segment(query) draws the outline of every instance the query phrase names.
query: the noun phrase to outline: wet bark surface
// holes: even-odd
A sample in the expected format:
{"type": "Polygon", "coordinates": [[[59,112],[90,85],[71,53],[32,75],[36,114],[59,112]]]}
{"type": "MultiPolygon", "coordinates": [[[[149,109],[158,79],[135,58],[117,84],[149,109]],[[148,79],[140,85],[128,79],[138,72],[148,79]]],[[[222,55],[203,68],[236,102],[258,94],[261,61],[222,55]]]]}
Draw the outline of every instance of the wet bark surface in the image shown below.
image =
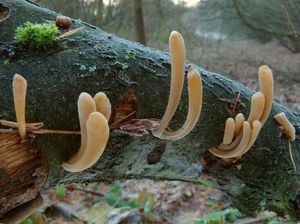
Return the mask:
{"type": "MultiPolygon", "coordinates": [[[[234,166],[224,167],[220,161],[207,153],[208,149],[222,141],[225,122],[228,117],[233,117],[239,112],[243,112],[246,118],[249,113],[251,97],[254,91],[222,75],[209,72],[196,65],[202,76],[204,88],[204,101],[200,119],[195,129],[184,139],[177,141],[168,141],[160,140],[150,135],[135,137],[116,131],[112,132],[106,150],[96,165],[85,171],[75,174],[64,171],[61,164],[77,152],[80,146],[80,136],[48,135],[36,136],[34,141],[42,152],[49,167],[49,174],[44,189],[54,186],[58,183],[112,181],[123,178],[142,178],[180,180],[215,186],[226,191],[236,206],[244,213],[251,214],[255,211],[264,208],[285,212],[295,213],[300,202],[298,194],[299,172],[295,173],[288,151],[288,142],[273,118],[278,112],[285,112],[299,134],[300,115],[274,102],[270,116],[253,147],[240,161],[241,170],[234,166]],[[228,103],[223,99],[234,100],[239,93],[246,107],[240,107],[233,113],[228,112],[228,103]],[[164,144],[164,149],[154,163],[148,161],[154,150],[164,144]],[[199,162],[203,154],[208,162],[205,167],[199,162]],[[203,174],[208,174],[210,179],[202,179],[203,174]]],[[[73,21],[71,28],[84,27],[80,32],[66,38],[59,40],[57,44],[46,49],[39,49],[18,44],[14,38],[16,27],[26,22],[41,23],[47,20],[55,20],[57,14],[27,1],[15,0],[0,0],[0,8],[9,8],[9,17],[0,23],[0,115],[2,119],[15,120],[11,83],[14,73],[22,74],[28,81],[26,116],[27,122],[44,122],[45,128],[59,130],[79,130],[77,107],[77,98],[82,91],[93,95],[100,91],[104,91],[110,99],[114,109],[120,100],[120,97],[129,91],[135,95],[138,118],[161,118],[166,107],[169,92],[170,72],[170,55],[120,38],[77,20],[73,21]]],[[[187,91],[186,86],[181,103],[173,121],[174,129],[184,122],[187,112],[187,91]]],[[[292,146],[294,159],[299,168],[300,162],[300,141],[298,136],[292,146]]],[[[192,64],[187,61],[186,70],[192,64]]]]}

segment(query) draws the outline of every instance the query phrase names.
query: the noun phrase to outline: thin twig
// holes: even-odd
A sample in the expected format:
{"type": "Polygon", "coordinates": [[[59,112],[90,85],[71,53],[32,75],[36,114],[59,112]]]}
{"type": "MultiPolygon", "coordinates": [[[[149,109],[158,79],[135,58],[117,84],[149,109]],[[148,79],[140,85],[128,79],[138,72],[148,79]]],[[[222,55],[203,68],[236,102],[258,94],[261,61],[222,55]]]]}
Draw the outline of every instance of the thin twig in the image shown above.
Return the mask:
{"type": "MultiPolygon", "coordinates": [[[[33,129],[27,129],[29,134],[38,134],[36,135],[43,134],[56,134],[73,135],[78,135],[82,133],[79,131],[75,131],[57,130],[40,129],[36,129],[32,130],[33,129]]],[[[18,133],[18,130],[16,129],[0,129],[0,134],[13,134],[18,133]]]]}
{"type": "Polygon", "coordinates": [[[32,130],[31,133],[34,134],[57,134],[72,135],[77,135],[82,133],[79,131],[75,131],[59,130],[53,130],[43,129],[40,129],[36,130],[32,130]]]}
{"type": "Polygon", "coordinates": [[[57,39],[61,39],[74,34],[81,31],[84,27],[80,27],[75,29],[74,29],[67,32],[57,37],[57,39]]]}
{"type": "Polygon", "coordinates": [[[284,6],[283,5],[283,10],[284,12],[288,22],[293,32],[294,36],[297,41],[299,46],[300,46],[300,39],[294,27],[287,11],[286,7],[284,6]]]}
{"type": "MultiPolygon", "coordinates": [[[[0,123],[1,125],[13,128],[18,128],[18,126],[17,122],[16,122],[5,120],[0,119],[0,123]]],[[[26,127],[30,129],[37,129],[41,128],[44,124],[43,122],[38,122],[34,123],[26,123],[26,127]]]]}
{"type": "Polygon", "coordinates": [[[103,193],[90,190],[88,190],[72,186],[73,185],[70,185],[65,188],[69,191],[80,191],[82,192],[91,194],[95,196],[104,197],[104,194],[103,193]]]}

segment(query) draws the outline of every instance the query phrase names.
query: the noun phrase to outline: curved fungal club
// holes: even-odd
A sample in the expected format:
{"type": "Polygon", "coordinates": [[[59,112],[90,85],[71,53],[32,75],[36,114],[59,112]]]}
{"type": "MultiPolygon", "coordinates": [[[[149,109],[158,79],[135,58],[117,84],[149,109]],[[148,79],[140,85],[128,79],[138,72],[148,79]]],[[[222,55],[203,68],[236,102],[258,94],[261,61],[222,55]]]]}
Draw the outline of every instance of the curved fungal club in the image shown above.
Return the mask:
{"type": "Polygon", "coordinates": [[[288,138],[289,146],[289,152],[291,161],[295,171],[296,171],[296,165],[294,160],[291,146],[291,142],[295,141],[296,137],[296,132],[294,127],[291,123],[287,118],[284,112],[282,112],[275,115],[274,118],[277,122],[282,128],[283,131],[288,138]]]}
{"type": "Polygon", "coordinates": [[[26,93],[27,91],[27,82],[21,75],[17,74],[15,74],[12,85],[13,91],[14,104],[17,122],[14,122],[0,119],[0,124],[4,126],[13,128],[17,128],[20,136],[23,141],[27,138],[27,131],[36,130],[42,127],[43,123],[42,122],[34,123],[26,123],[25,118],[26,93]]]}
{"type": "MultiPolygon", "coordinates": [[[[101,100],[97,100],[97,96],[95,101],[88,93],[81,93],[78,100],[78,110],[81,132],[81,146],[79,152],[72,158],[68,162],[64,162],[62,165],[65,170],[72,172],[79,172],[88,168],[95,164],[102,154],[106,146],[109,136],[109,129],[108,120],[111,112],[111,107],[108,99],[104,93],[101,93],[101,100]],[[105,115],[100,112],[105,110],[105,115]],[[96,107],[96,102],[99,104],[96,107]]],[[[100,92],[95,96],[100,95],[100,92]]]]}
{"type": "Polygon", "coordinates": [[[79,152],[67,162],[63,162],[63,166],[67,171],[74,172],[79,172],[92,166],[99,159],[103,152],[107,143],[109,136],[109,128],[108,123],[111,113],[111,104],[105,93],[101,92],[97,93],[93,99],[88,93],[81,93],[78,102],[78,108],[81,132],[73,131],[53,130],[41,129],[43,122],[33,123],[26,123],[25,113],[27,82],[21,75],[16,74],[13,79],[13,85],[12,83],[15,110],[17,123],[15,122],[4,120],[0,120],[0,124],[5,127],[9,127],[12,129],[0,129],[1,133],[13,133],[18,132],[20,136],[21,141],[27,141],[29,137],[29,134],[81,134],[81,146],[79,152]]]}
{"type": "Polygon", "coordinates": [[[278,124],[282,126],[283,130],[283,131],[287,136],[290,141],[295,141],[296,136],[295,134],[296,132],[294,127],[291,123],[287,118],[284,112],[281,112],[274,116],[274,118],[278,123],[278,124]]]}
{"type": "Polygon", "coordinates": [[[258,73],[261,91],[254,93],[251,99],[251,106],[249,116],[246,122],[244,116],[242,113],[237,114],[234,121],[232,118],[228,118],[226,122],[224,134],[223,141],[220,145],[210,148],[209,151],[214,155],[220,158],[225,159],[233,159],[234,162],[243,155],[248,152],[253,145],[262,127],[268,118],[271,110],[273,97],[273,75],[270,69],[265,65],[264,65],[259,68],[258,73]]]}
{"type": "Polygon", "coordinates": [[[161,139],[174,140],[178,140],[184,137],[192,131],[200,117],[202,106],[202,82],[201,77],[196,68],[190,67],[188,71],[188,77],[187,75],[188,85],[188,91],[189,101],[188,114],[185,122],[181,128],[177,131],[173,132],[166,130],[168,125],[175,113],[177,109],[180,99],[182,93],[184,80],[185,60],[185,49],[184,40],[179,32],[173,31],[169,38],[169,46],[171,57],[171,84],[169,98],[166,110],[163,117],[159,123],[158,127],[152,130],[152,134],[157,137],[161,139]]]}

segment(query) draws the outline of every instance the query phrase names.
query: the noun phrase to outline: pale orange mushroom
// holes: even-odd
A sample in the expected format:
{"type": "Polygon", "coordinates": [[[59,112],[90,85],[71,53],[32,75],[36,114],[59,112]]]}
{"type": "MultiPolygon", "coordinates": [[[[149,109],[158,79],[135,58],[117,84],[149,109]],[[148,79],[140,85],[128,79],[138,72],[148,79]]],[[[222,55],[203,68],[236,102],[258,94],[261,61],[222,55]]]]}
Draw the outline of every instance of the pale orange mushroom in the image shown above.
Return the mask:
{"type": "Polygon", "coordinates": [[[235,137],[239,135],[238,134],[241,132],[243,125],[243,124],[245,120],[244,115],[241,113],[240,113],[236,115],[235,120],[235,129],[234,133],[235,137]]]}
{"type": "Polygon", "coordinates": [[[251,137],[251,127],[250,125],[246,120],[243,124],[243,132],[241,140],[237,146],[232,150],[221,150],[215,147],[209,149],[210,152],[214,155],[221,158],[227,159],[232,158],[239,157],[246,147],[247,147],[251,137]]]}
{"type": "Polygon", "coordinates": [[[160,137],[162,139],[173,140],[177,140],[181,139],[191,132],[190,131],[195,127],[195,126],[200,117],[202,105],[202,84],[201,77],[198,71],[195,69],[191,67],[189,70],[188,77],[188,87],[189,101],[188,114],[185,122],[182,127],[178,130],[174,132],[170,132],[165,130],[160,137]]]}
{"type": "MultiPolygon", "coordinates": [[[[270,113],[272,105],[273,93],[273,76],[271,70],[265,65],[260,67],[258,73],[260,84],[261,92],[257,92],[252,96],[251,101],[251,107],[247,123],[251,126],[247,133],[244,133],[245,125],[245,120],[244,115],[240,113],[236,116],[235,121],[235,127],[234,134],[235,138],[232,140],[231,144],[222,144],[209,150],[215,155],[221,158],[226,158],[224,159],[239,157],[246,153],[250,149],[254,143],[263,125],[267,119],[270,113]],[[249,141],[246,145],[244,141],[242,145],[242,140],[247,138],[248,134],[249,141]],[[241,126],[243,125],[243,131],[241,126]]],[[[230,131],[229,126],[227,131],[225,127],[224,137],[230,131]]]]}
{"type": "Polygon", "coordinates": [[[96,105],[96,110],[105,116],[107,120],[109,120],[111,115],[111,104],[108,98],[105,93],[101,92],[98,92],[94,97],[94,98],[96,105]]]}
{"type": "Polygon", "coordinates": [[[79,172],[84,170],[90,167],[96,163],[102,154],[105,148],[108,141],[109,135],[109,127],[105,116],[98,112],[94,112],[90,114],[88,119],[86,123],[87,131],[87,140],[85,148],[82,150],[81,154],[74,159],[70,162],[63,163],[64,169],[71,172],[79,172]]]}
{"type": "Polygon", "coordinates": [[[262,127],[261,122],[257,120],[255,120],[252,124],[252,126],[250,138],[249,142],[247,146],[243,151],[239,156],[241,156],[247,152],[248,152],[255,142],[262,127]]]}
{"type": "Polygon", "coordinates": [[[234,136],[235,126],[235,122],[233,118],[228,118],[226,121],[224,135],[223,139],[223,143],[222,144],[224,145],[228,145],[232,143],[234,136]]]}
{"type": "MultiPolygon", "coordinates": [[[[96,111],[96,105],[95,101],[89,94],[85,93],[81,93],[78,100],[78,111],[80,124],[81,134],[81,146],[79,152],[67,162],[65,162],[61,165],[65,168],[64,169],[70,172],[79,172],[92,166],[99,159],[103,152],[106,146],[109,136],[109,132],[108,119],[101,113],[96,111]]],[[[106,111],[110,108],[105,108],[100,110],[106,111]]],[[[108,104],[104,103],[103,106],[108,106],[108,104]]]]}
{"type": "Polygon", "coordinates": [[[284,112],[283,112],[276,114],[274,117],[277,122],[282,126],[284,132],[287,136],[289,140],[289,152],[292,163],[295,170],[296,172],[296,168],[297,168],[294,160],[291,145],[291,141],[295,141],[296,137],[296,132],[294,127],[291,123],[287,118],[284,112]]]}
{"type": "Polygon", "coordinates": [[[168,131],[166,129],[168,125],[175,113],[179,103],[182,92],[184,80],[185,58],[185,48],[184,41],[181,35],[177,32],[173,31],[170,36],[169,41],[169,45],[171,57],[171,82],[170,93],[168,102],[166,110],[163,117],[159,123],[158,127],[152,130],[152,134],[157,137],[162,139],[173,140],[178,140],[186,136],[195,126],[200,116],[202,105],[202,82],[201,77],[198,71],[194,68],[190,67],[187,78],[188,80],[189,105],[188,114],[185,122],[182,127],[178,130],[174,132],[168,131]]]}
{"type": "Polygon", "coordinates": [[[255,120],[259,120],[264,112],[265,103],[265,99],[264,95],[260,92],[257,92],[252,96],[251,101],[251,107],[247,122],[248,121],[251,125],[255,120]]]}
{"type": "Polygon", "coordinates": [[[287,118],[284,112],[281,112],[274,116],[275,120],[282,126],[285,133],[288,137],[290,141],[295,141],[295,129],[294,127],[287,118]]]}
{"type": "Polygon", "coordinates": [[[260,119],[259,120],[263,126],[264,124],[268,118],[269,115],[272,107],[273,95],[274,84],[272,71],[271,71],[269,67],[265,65],[264,65],[260,67],[258,71],[258,75],[260,83],[261,92],[262,92],[265,98],[265,102],[264,111],[260,119]]]}
{"type": "Polygon", "coordinates": [[[168,102],[167,107],[158,127],[156,129],[152,130],[152,134],[157,137],[160,138],[163,133],[164,132],[175,113],[179,103],[182,92],[184,80],[185,60],[185,49],[184,40],[179,32],[174,31],[170,34],[169,41],[169,49],[171,57],[171,82],[170,93],[168,102]]]}
{"type": "Polygon", "coordinates": [[[26,97],[27,85],[27,81],[21,76],[17,74],[14,76],[13,83],[13,92],[15,109],[17,122],[18,129],[21,139],[24,139],[26,135],[26,128],[25,113],[26,97]]]}

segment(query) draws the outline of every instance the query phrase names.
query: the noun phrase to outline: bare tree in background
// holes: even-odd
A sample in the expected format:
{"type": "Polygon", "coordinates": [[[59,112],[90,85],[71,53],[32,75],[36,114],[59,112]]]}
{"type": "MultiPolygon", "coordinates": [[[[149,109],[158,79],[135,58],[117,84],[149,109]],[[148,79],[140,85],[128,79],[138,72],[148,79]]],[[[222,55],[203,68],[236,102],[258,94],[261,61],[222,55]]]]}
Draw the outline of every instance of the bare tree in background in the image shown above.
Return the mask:
{"type": "Polygon", "coordinates": [[[201,0],[195,10],[195,13],[200,16],[198,20],[199,28],[209,32],[220,32],[220,27],[223,26],[222,31],[226,37],[247,39],[252,38],[264,42],[276,39],[284,46],[293,52],[300,52],[300,15],[299,17],[300,4],[300,0],[274,0],[270,1],[252,0],[201,0]]]}
{"type": "Polygon", "coordinates": [[[144,26],[143,13],[142,4],[142,0],[133,0],[133,5],[134,17],[135,29],[137,41],[145,45],[146,45],[146,38],[144,26]]]}
{"type": "Polygon", "coordinates": [[[276,38],[287,48],[293,52],[300,52],[300,38],[299,40],[300,29],[299,25],[300,19],[299,13],[300,7],[300,0],[295,0],[281,1],[283,0],[263,1],[255,0],[250,1],[232,0],[233,7],[243,24],[252,30],[262,32],[271,35],[276,38]]]}

